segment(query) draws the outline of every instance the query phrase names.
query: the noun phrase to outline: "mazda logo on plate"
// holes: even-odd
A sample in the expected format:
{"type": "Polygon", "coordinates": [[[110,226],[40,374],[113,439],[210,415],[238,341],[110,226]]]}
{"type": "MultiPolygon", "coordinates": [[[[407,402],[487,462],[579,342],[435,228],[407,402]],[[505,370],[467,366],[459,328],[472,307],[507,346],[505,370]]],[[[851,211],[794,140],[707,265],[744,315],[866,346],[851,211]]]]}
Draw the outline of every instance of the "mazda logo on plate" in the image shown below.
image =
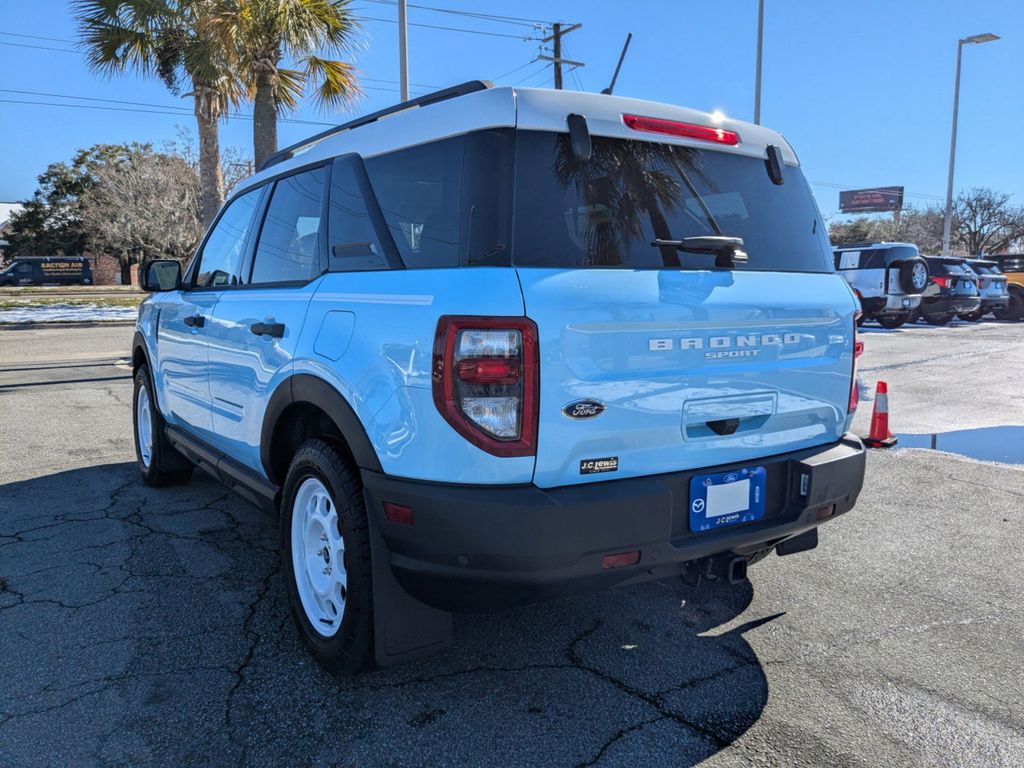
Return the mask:
{"type": "Polygon", "coordinates": [[[598,401],[592,400],[578,400],[565,405],[562,409],[562,413],[568,418],[576,420],[583,420],[595,418],[605,411],[605,404],[598,401]]]}

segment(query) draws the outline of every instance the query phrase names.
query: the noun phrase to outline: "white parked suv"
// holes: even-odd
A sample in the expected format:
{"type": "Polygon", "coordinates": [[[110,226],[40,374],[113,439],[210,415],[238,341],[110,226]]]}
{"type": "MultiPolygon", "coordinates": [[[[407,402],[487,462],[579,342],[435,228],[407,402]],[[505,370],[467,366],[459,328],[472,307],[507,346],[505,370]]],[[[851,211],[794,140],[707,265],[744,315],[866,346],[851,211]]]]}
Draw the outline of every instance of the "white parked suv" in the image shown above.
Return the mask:
{"type": "Polygon", "coordinates": [[[928,285],[928,267],[913,243],[887,243],[863,243],[838,246],[833,249],[836,270],[846,279],[861,302],[862,312],[861,322],[873,319],[886,328],[895,328],[905,323],[920,305],[922,292],[928,285]]]}

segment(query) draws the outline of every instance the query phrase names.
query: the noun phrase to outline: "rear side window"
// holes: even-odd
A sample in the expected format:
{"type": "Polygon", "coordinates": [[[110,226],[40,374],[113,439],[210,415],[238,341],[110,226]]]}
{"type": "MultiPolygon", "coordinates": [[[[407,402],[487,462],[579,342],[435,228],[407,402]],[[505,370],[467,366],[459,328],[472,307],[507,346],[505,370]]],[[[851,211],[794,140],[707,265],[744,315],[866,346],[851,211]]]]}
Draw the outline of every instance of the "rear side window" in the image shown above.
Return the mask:
{"type": "Polygon", "coordinates": [[[319,245],[323,195],[324,168],[317,168],[278,180],[275,184],[264,220],[254,258],[251,282],[255,284],[287,282],[307,282],[321,273],[319,245]]]}
{"type": "Polygon", "coordinates": [[[671,240],[719,234],[743,238],[749,261],[736,267],[749,270],[833,272],[832,249],[811,194],[799,168],[785,167],[785,184],[773,185],[762,159],[688,147],[594,136],[591,161],[581,163],[573,156],[567,134],[522,131],[517,134],[514,263],[518,266],[559,267],[708,268],[714,265],[714,255],[678,251],[670,246],[651,246],[654,238],[671,240]]]}
{"type": "Polygon", "coordinates": [[[218,220],[210,233],[199,257],[198,273],[194,284],[199,287],[209,287],[234,285],[239,282],[239,273],[247,239],[253,223],[254,213],[260,198],[261,190],[255,189],[240,196],[230,203],[218,220]]]}
{"type": "Polygon", "coordinates": [[[366,198],[371,193],[360,180],[359,157],[349,156],[335,160],[331,173],[331,185],[329,198],[328,241],[330,270],[343,271],[361,269],[386,269],[389,265],[376,232],[370,210],[371,201],[366,198]]]}
{"type": "Polygon", "coordinates": [[[411,268],[459,266],[462,177],[465,137],[456,137],[366,159],[365,165],[384,218],[405,265],[411,268]]]}

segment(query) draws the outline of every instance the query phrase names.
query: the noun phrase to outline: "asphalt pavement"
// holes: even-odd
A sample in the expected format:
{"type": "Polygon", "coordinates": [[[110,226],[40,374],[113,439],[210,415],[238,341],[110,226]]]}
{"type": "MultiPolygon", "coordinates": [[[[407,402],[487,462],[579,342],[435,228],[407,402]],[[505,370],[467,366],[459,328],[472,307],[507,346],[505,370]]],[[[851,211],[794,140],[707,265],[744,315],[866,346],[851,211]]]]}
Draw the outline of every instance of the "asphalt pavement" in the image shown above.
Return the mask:
{"type": "MultiPolygon", "coordinates": [[[[1024,469],[927,450],[872,452],[860,504],[850,513],[824,526],[816,551],[761,561],[741,585],[658,582],[495,614],[456,617],[454,648],[441,656],[340,681],[324,673],[305,653],[289,618],[276,551],[276,522],[200,473],[185,487],[155,491],[140,483],[132,460],[129,354],[131,327],[0,329],[0,766],[426,766],[847,765],[1024,766],[1024,560],[1020,552],[1024,519],[1024,469]]],[[[892,332],[865,330],[864,379],[888,381],[894,431],[918,434],[1023,425],[1024,324],[988,324],[955,328],[916,327],[892,332]]],[[[865,430],[870,402],[856,420],[865,430]]]]}

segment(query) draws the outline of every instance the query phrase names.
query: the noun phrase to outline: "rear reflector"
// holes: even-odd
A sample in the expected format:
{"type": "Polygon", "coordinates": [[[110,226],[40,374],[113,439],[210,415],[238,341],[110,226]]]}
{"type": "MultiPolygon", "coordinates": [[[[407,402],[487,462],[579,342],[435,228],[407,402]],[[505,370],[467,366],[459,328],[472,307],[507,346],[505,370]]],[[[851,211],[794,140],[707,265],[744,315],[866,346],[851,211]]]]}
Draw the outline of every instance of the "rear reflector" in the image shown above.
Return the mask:
{"type": "Polygon", "coordinates": [[[608,569],[626,566],[635,565],[640,561],[640,550],[608,555],[603,558],[602,565],[604,569],[608,569]]]}
{"type": "Polygon", "coordinates": [[[862,314],[859,310],[854,313],[853,324],[853,343],[854,351],[851,375],[851,383],[848,406],[848,411],[851,415],[856,410],[859,400],[859,392],[857,384],[857,362],[864,350],[864,343],[857,338],[857,324],[862,314]]]}
{"type": "Polygon", "coordinates": [[[391,522],[402,525],[412,526],[414,522],[413,515],[413,511],[410,507],[396,504],[389,502],[383,502],[383,509],[386,519],[391,522]]]}
{"type": "Polygon", "coordinates": [[[626,126],[634,130],[677,136],[730,145],[737,145],[740,139],[737,132],[708,126],[628,114],[623,114],[623,121],[626,126]]]}

